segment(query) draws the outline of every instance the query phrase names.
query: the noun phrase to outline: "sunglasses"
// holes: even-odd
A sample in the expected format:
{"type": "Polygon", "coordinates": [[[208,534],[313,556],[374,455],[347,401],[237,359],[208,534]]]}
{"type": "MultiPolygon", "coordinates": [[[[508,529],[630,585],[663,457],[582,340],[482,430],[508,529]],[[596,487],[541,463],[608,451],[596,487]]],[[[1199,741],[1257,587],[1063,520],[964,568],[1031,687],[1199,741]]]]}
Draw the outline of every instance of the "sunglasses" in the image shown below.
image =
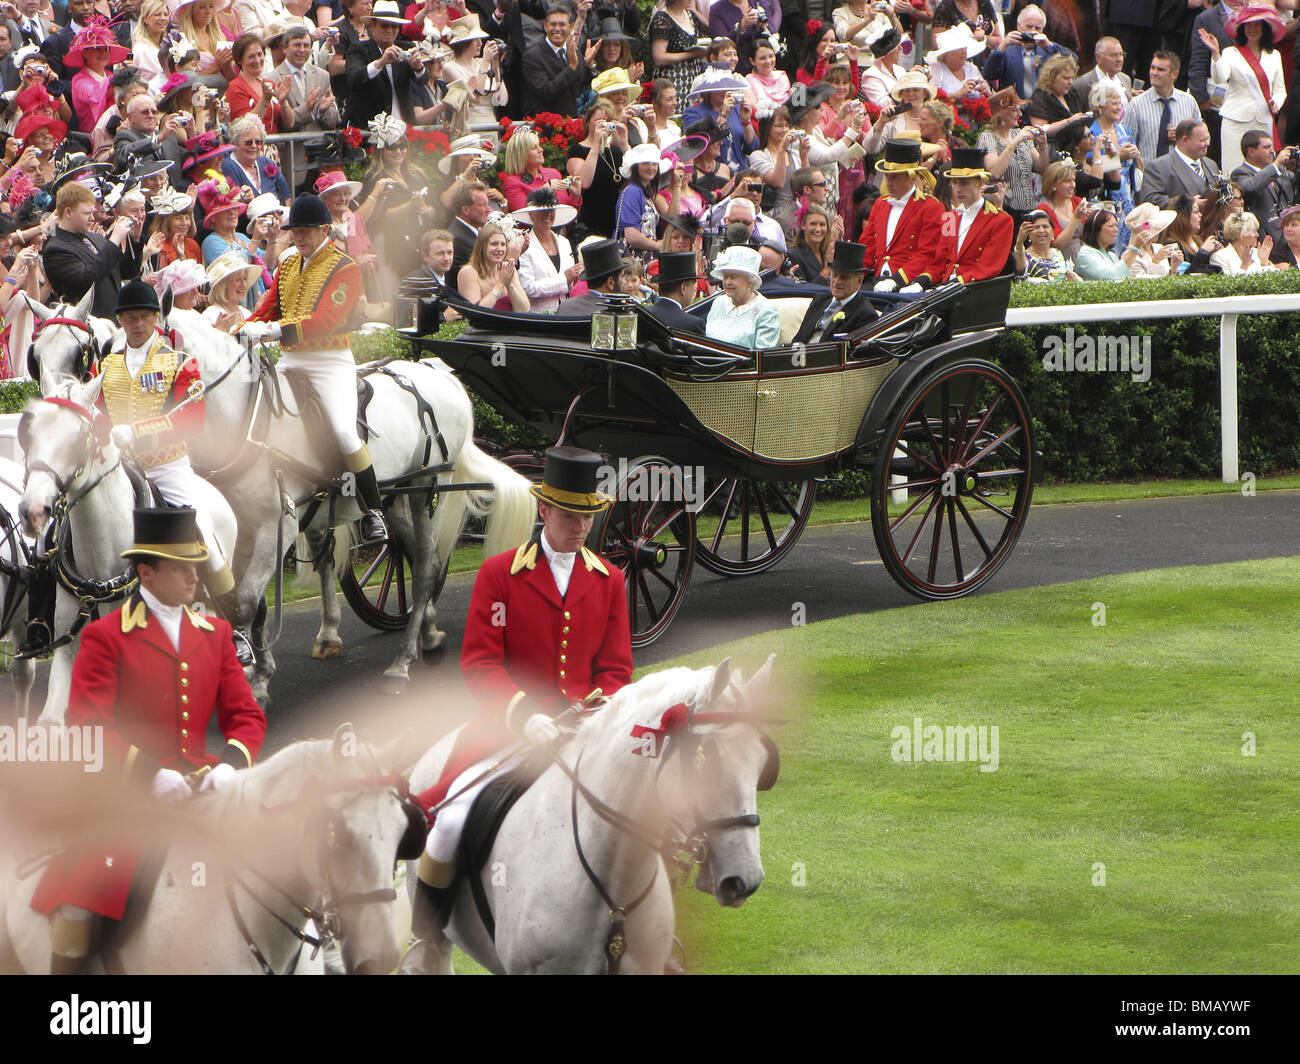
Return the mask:
{"type": "Polygon", "coordinates": [[[261,139],[248,139],[241,142],[242,146],[247,147],[261,146],[266,142],[261,139]]]}

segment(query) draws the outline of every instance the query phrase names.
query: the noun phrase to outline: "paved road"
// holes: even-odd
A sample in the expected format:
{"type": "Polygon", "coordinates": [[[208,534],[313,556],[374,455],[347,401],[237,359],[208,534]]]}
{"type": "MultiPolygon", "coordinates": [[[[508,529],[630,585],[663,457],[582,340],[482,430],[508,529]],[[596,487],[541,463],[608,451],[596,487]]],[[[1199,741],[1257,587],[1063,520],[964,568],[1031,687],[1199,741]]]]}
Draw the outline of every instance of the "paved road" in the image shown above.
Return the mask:
{"type": "MultiPolygon", "coordinates": [[[[1105,503],[1044,506],[1033,509],[1016,551],[981,594],[1162,567],[1209,564],[1300,553],[1300,491],[1265,492],[1249,498],[1237,494],[1105,503]]],[[[316,602],[303,602],[286,607],[284,633],[276,649],[279,671],[272,684],[272,747],[311,735],[320,736],[339,721],[376,715],[388,720],[404,717],[423,728],[443,726],[457,719],[465,702],[456,664],[473,574],[449,579],[439,610],[448,645],[412,671],[411,690],[398,698],[377,697],[378,679],[397,651],[401,635],[375,632],[361,624],[344,605],[345,657],[329,662],[310,661],[309,648],[319,622],[316,602]]],[[[808,623],[854,613],[914,605],[918,602],[895,585],[879,560],[869,525],[858,523],[808,529],[798,546],[770,573],[729,580],[696,568],[682,609],[664,638],[637,655],[637,665],[653,664],[690,651],[790,624],[794,603],[803,602],[808,623]]]]}

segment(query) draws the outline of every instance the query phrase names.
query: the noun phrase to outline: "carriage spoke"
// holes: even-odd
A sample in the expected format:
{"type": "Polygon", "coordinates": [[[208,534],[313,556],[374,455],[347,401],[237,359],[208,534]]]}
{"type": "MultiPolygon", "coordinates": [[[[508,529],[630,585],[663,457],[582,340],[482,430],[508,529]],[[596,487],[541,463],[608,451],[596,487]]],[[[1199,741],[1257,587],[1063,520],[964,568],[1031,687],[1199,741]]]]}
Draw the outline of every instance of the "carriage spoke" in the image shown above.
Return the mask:
{"type": "Polygon", "coordinates": [[[750,499],[752,483],[746,479],[742,488],[741,517],[741,536],[740,555],[743,560],[750,557],[749,545],[750,499]]]}
{"type": "Polygon", "coordinates": [[[644,571],[637,573],[637,582],[639,585],[642,593],[642,597],[651,623],[655,623],[659,620],[660,612],[656,607],[653,597],[645,580],[644,571]]]}
{"type": "Polygon", "coordinates": [[[376,600],[376,604],[381,611],[386,604],[394,573],[394,559],[390,554],[387,559],[387,565],[381,583],[381,588],[376,600]]]}
{"type": "MultiPolygon", "coordinates": [[[[920,494],[915,499],[896,520],[889,524],[889,530],[891,534],[920,506],[930,497],[934,494],[931,490],[920,494]]],[[[936,479],[933,483],[937,485],[939,483],[936,479]]]]}
{"type": "Polygon", "coordinates": [[[939,498],[938,492],[928,493],[930,503],[922,517],[914,535],[902,557],[902,562],[905,566],[910,560],[916,545],[925,528],[927,522],[939,498]]]}
{"type": "Polygon", "coordinates": [[[669,516],[645,532],[645,539],[655,540],[667,527],[680,518],[684,511],[685,506],[677,506],[669,515],[669,516]]]}
{"type": "Polygon", "coordinates": [[[1011,513],[991,502],[983,496],[977,494],[973,494],[969,497],[978,502],[986,507],[995,511],[1009,522],[1016,520],[1011,513]]]}
{"type": "Polygon", "coordinates": [[[948,503],[949,532],[952,543],[955,571],[958,584],[965,581],[965,573],[962,561],[960,545],[956,520],[956,507],[957,499],[950,497],[948,503]]]}
{"type": "Polygon", "coordinates": [[[359,582],[363,587],[367,584],[377,568],[388,556],[388,552],[386,548],[382,548],[360,578],[359,582]]]}
{"type": "Polygon", "coordinates": [[[761,492],[756,490],[755,495],[756,507],[768,541],[769,549],[775,549],[776,545],[776,540],[769,517],[766,505],[763,501],[761,496],[761,492]]]}
{"type": "Polygon", "coordinates": [[[721,508],[718,521],[718,527],[711,544],[710,550],[717,553],[723,540],[725,532],[730,520],[730,510],[739,484],[737,480],[733,479],[722,483],[730,483],[730,488],[721,508]]]}
{"type": "MultiPolygon", "coordinates": [[[[982,414],[976,431],[970,435],[971,445],[983,434],[993,415],[1001,401],[1002,396],[1000,392],[982,414]]],[[[969,465],[979,461],[978,457],[968,458],[964,455],[967,449],[963,449],[960,460],[969,465]]]]}
{"type": "Polygon", "coordinates": [[[992,558],[993,553],[983,535],[964,504],[960,498],[955,500],[957,506],[960,510],[965,521],[979,544],[985,555],[986,560],[992,558]]]}
{"type": "Polygon", "coordinates": [[[927,580],[931,583],[935,582],[936,569],[941,546],[943,527],[943,513],[946,507],[946,500],[939,496],[939,510],[935,517],[929,563],[927,567],[927,580]]]}

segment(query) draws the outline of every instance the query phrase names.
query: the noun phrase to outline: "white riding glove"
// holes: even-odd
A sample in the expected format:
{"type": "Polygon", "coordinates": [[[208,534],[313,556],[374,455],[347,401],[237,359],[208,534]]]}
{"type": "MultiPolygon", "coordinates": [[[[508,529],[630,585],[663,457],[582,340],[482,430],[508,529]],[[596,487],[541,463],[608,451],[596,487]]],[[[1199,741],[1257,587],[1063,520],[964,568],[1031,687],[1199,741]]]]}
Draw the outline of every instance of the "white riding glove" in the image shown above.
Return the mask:
{"type": "Polygon", "coordinates": [[[542,713],[534,713],[525,723],[523,730],[524,737],[532,744],[541,747],[548,747],[558,741],[560,734],[559,730],[551,718],[542,713]]]}
{"type": "Polygon", "coordinates": [[[124,424],[112,426],[110,434],[113,444],[121,451],[128,451],[133,445],[136,435],[132,426],[124,424]]]}
{"type": "Polygon", "coordinates": [[[239,335],[253,343],[257,343],[267,340],[279,340],[282,332],[280,324],[257,321],[247,321],[239,331],[239,335]]]}
{"type": "Polygon", "coordinates": [[[204,777],[199,788],[200,792],[222,792],[234,782],[237,771],[231,764],[221,763],[214,766],[204,777]]]}
{"type": "Polygon", "coordinates": [[[923,287],[918,283],[913,283],[899,289],[899,294],[919,294],[924,291],[923,287]]]}
{"type": "Polygon", "coordinates": [[[152,796],[156,799],[167,802],[175,802],[184,801],[191,797],[192,791],[182,774],[177,771],[161,767],[154,776],[151,787],[152,796]]]}
{"type": "Polygon", "coordinates": [[[877,292],[888,293],[894,292],[897,288],[897,282],[892,278],[885,278],[878,281],[874,286],[873,290],[877,292]]]}

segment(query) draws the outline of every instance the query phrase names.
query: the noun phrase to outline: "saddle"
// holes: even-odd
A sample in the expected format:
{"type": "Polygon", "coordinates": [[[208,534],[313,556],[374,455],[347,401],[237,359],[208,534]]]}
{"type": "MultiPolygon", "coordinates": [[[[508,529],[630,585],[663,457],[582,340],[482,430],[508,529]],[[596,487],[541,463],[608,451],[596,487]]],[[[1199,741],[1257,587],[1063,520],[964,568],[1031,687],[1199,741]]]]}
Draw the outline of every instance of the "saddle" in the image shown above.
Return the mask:
{"type": "Polygon", "coordinates": [[[481,873],[489,858],[501,825],[511,809],[552,763],[549,755],[540,752],[530,757],[521,765],[488,782],[476,798],[467,816],[457,847],[457,879],[465,879],[468,883],[479,917],[491,938],[495,941],[495,921],[483,885],[481,873]]]}

